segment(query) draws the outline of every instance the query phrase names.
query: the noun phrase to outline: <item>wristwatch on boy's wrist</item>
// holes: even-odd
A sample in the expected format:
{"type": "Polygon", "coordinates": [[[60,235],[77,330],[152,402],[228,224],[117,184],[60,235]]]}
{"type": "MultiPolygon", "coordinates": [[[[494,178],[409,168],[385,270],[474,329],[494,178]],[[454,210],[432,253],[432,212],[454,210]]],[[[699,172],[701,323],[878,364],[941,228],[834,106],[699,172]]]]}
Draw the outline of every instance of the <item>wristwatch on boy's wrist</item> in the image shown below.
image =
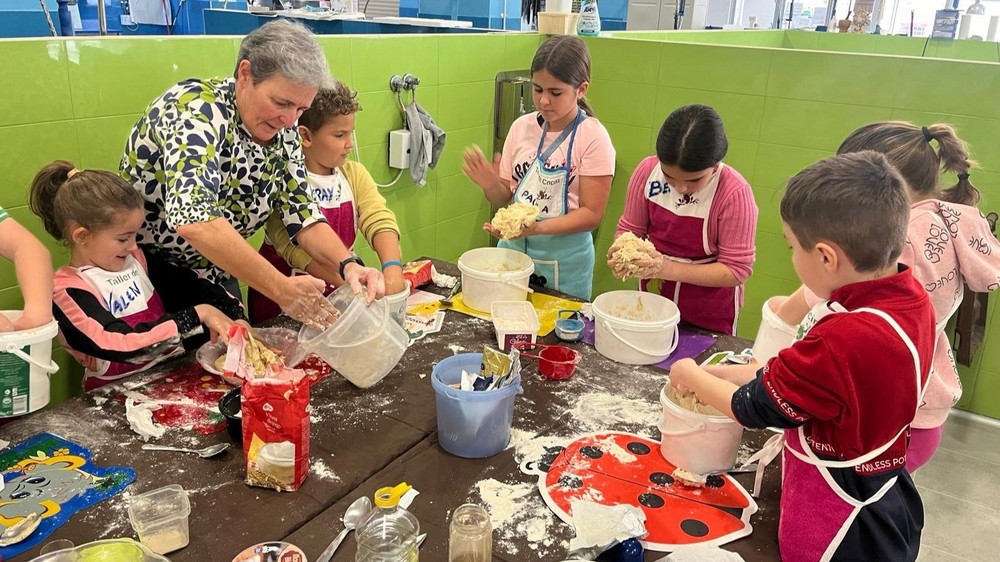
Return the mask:
{"type": "Polygon", "coordinates": [[[342,279],[346,280],[345,271],[346,266],[351,263],[355,263],[362,267],[366,266],[359,256],[352,256],[347,258],[340,262],[339,267],[339,274],[342,279]]]}

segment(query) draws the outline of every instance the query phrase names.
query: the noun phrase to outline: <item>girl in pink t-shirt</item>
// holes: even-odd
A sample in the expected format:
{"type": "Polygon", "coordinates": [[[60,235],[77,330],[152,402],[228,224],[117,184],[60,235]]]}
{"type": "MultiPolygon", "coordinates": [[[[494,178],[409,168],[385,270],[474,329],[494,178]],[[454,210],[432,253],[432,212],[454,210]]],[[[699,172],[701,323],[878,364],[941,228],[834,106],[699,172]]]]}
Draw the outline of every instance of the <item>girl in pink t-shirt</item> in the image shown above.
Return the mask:
{"type": "MultiPolygon", "coordinates": [[[[485,197],[496,207],[502,207],[513,201],[535,205],[539,210],[538,220],[513,240],[500,240],[499,246],[518,250],[530,256],[535,264],[534,282],[585,299],[591,296],[595,258],[592,232],[602,220],[610,193],[615,163],[615,152],[606,129],[595,117],[585,97],[590,81],[590,57],[585,43],[575,36],[553,36],[540,46],[532,60],[533,100],[538,111],[522,116],[512,124],[501,154],[496,154],[492,165],[477,147],[466,151],[463,170],[483,191],[485,197]]],[[[487,223],[484,228],[496,237],[501,235],[487,223]]]]}
{"type": "Polygon", "coordinates": [[[620,235],[608,252],[608,264],[618,277],[638,276],[642,290],[657,292],[673,301],[679,308],[682,321],[705,329],[728,334],[734,334],[738,313],[743,304],[743,284],[750,275],[755,258],[755,233],[758,211],[749,183],[735,170],[722,162],[729,146],[721,118],[712,108],[704,105],[689,105],[675,110],[664,122],[657,139],[657,155],[646,158],[636,168],[629,183],[625,209],[618,225],[616,236],[628,231],[653,243],[655,251],[636,260],[622,260],[617,254],[622,248],[620,235]]]}
{"type": "MultiPolygon", "coordinates": [[[[931,373],[922,403],[911,426],[906,467],[911,473],[931,459],[939,445],[943,426],[951,408],[961,396],[962,386],[944,327],[962,302],[965,286],[976,292],[991,292],[1000,287],[1000,245],[992,233],[989,224],[976,207],[980,195],[970,181],[971,163],[966,145],[949,125],[941,124],[923,127],[903,122],[880,122],[864,126],[852,133],[839,148],[838,154],[868,150],[884,153],[906,180],[911,205],[906,245],[898,261],[909,267],[928,293],[936,314],[937,338],[931,373]],[[953,171],[959,177],[956,185],[945,191],[938,191],[939,177],[941,170],[953,171]]],[[[779,317],[790,325],[797,325],[810,307],[820,301],[802,288],[776,309],[779,317]]]]}

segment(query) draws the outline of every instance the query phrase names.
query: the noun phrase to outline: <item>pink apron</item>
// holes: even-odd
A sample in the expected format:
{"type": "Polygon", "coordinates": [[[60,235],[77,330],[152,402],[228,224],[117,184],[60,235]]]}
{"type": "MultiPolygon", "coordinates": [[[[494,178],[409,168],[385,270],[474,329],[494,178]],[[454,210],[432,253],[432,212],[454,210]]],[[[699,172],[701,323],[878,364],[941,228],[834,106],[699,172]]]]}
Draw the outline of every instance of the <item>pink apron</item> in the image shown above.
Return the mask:
{"type": "MultiPolygon", "coordinates": [[[[910,426],[906,425],[885,444],[857,458],[843,461],[820,460],[808,444],[803,426],[784,431],[783,481],[793,481],[794,485],[782,485],[781,512],[778,535],[782,562],[814,562],[830,560],[836,553],[841,543],[861,509],[877,502],[895,485],[898,477],[893,477],[877,492],[866,501],[859,501],[842,489],[830,473],[829,468],[851,468],[878,458],[902,436],[910,426]]],[[[922,381],[919,356],[913,343],[898,324],[887,314],[877,309],[865,308],[848,311],[837,303],[823,302],[813,308],[803,321],[796,339],[800,340],[823,316],[836,313],[871,313],[885,320],[908,347],[913,358],[918,394],[917,404],[920,404],[925,386],[922,381]]],[[[897,468],[904,468],[905,457],[891,461],[899,463],[897,468]]]]}
{"type": "MultiPolygon", "coordinates": [[[[123,321],[133,328],[141,323],[153,322],[164,316],[165,312],[163,305],[142,266],[134,256],[129,256],[124,268],[117,272],[111,272],[95,267],[84,267],[77,270],[78,275],[95,289],[102,299],[107,310],[118,319],[123,321]]],[[[94,370],[86,369],[84,377],[84,390],[89,391],[130,375],[143,371],[167,359],[183,353],[183,347],[178,345],[175,349],[141,364],[120,363],[97,359],[94,370]]]]}
{"type": "MultiPolygon", "coordinates": [[[[649,236],[657,251],[675,261],[698,264],[713,263],[718,257],[710,251],[708,239],[708,219],[718,187],[721,169],[704,189],[696,193],[683,195],[670,188],[659,166],[655,166],[644,184],[650,228],[649,236]]],[[[657,293],[672,300],[679,307],[682,321],[701,328],[734,335],[738,311],[742,300],[743,287],[707,287],[658,279],[649,279],[640,281],[640,289],[657,293]]]]}
{"type": "MultiPolygon", "coordinates": [[[[328,223],[348,249],[352,249],[356,238],[357,215],[350,187],[342,172],[336,169],[334,187],[327,188],[315,185],[310,179],[310,189],[328,223]]],[[[248,310],[251,323],[256,324],[273,318],[281,314],[281,309],[277,304],[252,288],[248,288],[248,310]]],[[[265,239],[259,253],[280,272],[287,276],[304,274],[305,272],[292,268],[278,253],[271,243],[265,239]]],[[[328,284],[324,293],[328,295],[336,288],[328,284]]]]}

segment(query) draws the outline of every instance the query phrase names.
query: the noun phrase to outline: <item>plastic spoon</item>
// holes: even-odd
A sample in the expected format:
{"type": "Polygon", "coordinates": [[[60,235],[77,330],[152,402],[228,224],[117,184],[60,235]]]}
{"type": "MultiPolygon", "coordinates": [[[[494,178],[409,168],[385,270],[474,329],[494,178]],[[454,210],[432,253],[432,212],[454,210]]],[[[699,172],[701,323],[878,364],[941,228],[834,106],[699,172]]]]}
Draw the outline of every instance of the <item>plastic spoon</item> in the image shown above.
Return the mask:
{"type": "Polygon", "coordinates": [[[334,554],[346,537],[348,533],[356,528],[361,519],[373,509],[371,501],[367,496],[362,496],[353,502],[346,511],[342,519],[345,527],[334,539],[320,555],[316,562],[329,562],[332,558],[334,554]]]}
{"type": "Polygon", "coordinates": [[[223,443],[214,445],[199,449],[191,449],[162,446],[151,444],[145,444],[141,447],[143,450],[160,451],[170,451],[192,453],[197,455],[202,458],[208,458],[213,457],[223,452],[229,448],[229,443],[223,443]]]}
{"type": "Polygon", "coordinates": [[[0,547],[4,547],[16,544],[28,538],[40,524],[41,518],[37,512],[32,512],[16,523],[5,529],[0,535],[0,547]]]}

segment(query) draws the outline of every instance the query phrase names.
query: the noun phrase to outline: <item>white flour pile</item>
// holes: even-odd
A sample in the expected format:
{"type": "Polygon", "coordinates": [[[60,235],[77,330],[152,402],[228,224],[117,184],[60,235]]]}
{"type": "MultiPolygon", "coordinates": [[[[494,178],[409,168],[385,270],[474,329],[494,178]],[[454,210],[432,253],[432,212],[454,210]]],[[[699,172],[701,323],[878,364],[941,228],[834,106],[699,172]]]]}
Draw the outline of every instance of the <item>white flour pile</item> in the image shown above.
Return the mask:
{"type": "Polygon", "coordinates": [[[581,430],[593,431],[606,430],[618,425],[637,426],[648,428],[655,428],[659,423],[661,412],[659,405],[646,400],[632,399],[606,393],[588,393],[579,397],[570,412],[579,424],[581,430]]]}
{"type": "Polygon", "coordinates": [[[317,458],[310,466],[310,474],[314,475],[322,479],[339,481],[340,477],[329,468],[323,460],[317,458]]]}
{"type": "Polygon", "coordinates": [[[536,553],[531,557],[548,557],[565,552],[567,544],[553,536],[556,525],[561,525],[542,500],[535,485],[526,483],[510,484],[491,479],[487,479],[476,483],[476,490],[490,515],[498,550],[503,550],[510,554],[520,554],[515,541],[522,537],[526,539],[530,547],[536,553]]]}

